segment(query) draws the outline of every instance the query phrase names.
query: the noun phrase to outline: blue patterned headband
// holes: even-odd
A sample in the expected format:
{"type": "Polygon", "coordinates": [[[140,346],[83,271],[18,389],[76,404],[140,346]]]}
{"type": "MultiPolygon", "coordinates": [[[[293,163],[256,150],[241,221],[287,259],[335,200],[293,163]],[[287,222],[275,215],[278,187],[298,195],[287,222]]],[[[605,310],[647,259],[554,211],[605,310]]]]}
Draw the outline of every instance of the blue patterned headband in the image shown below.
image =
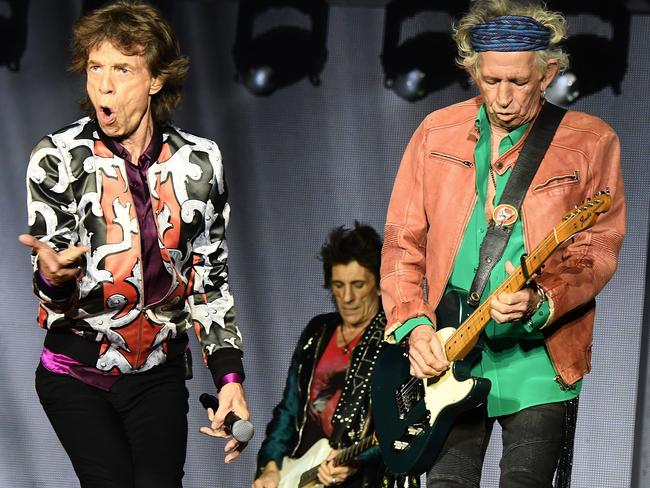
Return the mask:
{"type": "Polygon", "coordinates": [[[508,52],[519,51],[539,51],[549,48],[550,30],[546,27],[532,18],[525,16],[502,16],[496,17],[485,23],[471,27],[470,38],[473,49],[477,52],[492,51],[508,52]]]}

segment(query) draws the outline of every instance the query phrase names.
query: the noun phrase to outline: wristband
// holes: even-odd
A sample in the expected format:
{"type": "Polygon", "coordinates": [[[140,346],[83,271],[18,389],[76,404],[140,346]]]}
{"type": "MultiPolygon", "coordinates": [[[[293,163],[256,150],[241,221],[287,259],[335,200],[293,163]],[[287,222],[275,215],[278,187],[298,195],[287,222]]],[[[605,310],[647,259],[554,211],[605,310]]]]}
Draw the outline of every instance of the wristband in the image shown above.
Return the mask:
{"type": "Polygon", "coordinates": [[[219,382],[218,388],[216,389],[220,390],[225,384],[234,382],[237,383],[243,383],[243,378],[241,374],[237,373],[229,373],[222,376],[222,377],[219,382]]]}
{"type": "Polygon", "coordinates": [[[54,287],[59,286],[61,285],[57,285],[49,281],[45,276],[43,272],[39,269],[38,272],[40,278],[43,282],[45,284],[49,287],[54,287]]]}

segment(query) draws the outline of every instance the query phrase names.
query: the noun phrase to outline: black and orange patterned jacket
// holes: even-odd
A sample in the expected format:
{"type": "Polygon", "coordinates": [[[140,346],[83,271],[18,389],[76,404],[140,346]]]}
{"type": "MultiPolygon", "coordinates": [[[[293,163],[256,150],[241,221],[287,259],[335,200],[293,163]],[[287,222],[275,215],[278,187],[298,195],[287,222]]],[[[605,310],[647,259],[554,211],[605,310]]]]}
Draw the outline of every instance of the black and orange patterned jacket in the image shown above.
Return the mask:
{"type": "Polygon", "coordinates": [[[108,150],[98,135],[94,121],[84,118],[42,139],[32,152],[27,172],[28,209],[30,233],[60,251],[70,244],[89,246],[82,273],[76,283],[55,293],[38,278],[36,258],[33,262],[35,272],[34,287],[39,300],[38,323],[47,330],[45,346],[104,371],[117,369],[123,373],[141,372],[161,363],[185,349],[187,329],[193,326],[201,344],[204,358],[216,380],[229,371],[243,373],[241,365],[241,335],[235,323],[234,301],[229,289],[225,232],[230,214],[220,152],[215,143],[171,127],[163,129],[163,145],[158,161],[150,166],[147,176],[163,264],[171,278],[171,286],[163,299],[151,305],[143,306],[143,277],[138,220],[126,176],[125,161],[108,150]]]}

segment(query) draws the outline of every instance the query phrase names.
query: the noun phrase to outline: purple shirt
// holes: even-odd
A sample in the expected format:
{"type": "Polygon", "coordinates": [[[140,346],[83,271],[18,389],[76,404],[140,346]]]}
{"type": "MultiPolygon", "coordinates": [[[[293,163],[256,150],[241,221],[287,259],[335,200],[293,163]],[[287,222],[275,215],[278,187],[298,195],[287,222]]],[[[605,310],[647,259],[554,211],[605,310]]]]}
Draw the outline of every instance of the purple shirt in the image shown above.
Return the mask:
{"type": "Polygon", "coordinates": [[[162,138],[160,130],[156,129],[148,146],[140,157],[137,165],[132,162],[130,153],[123,145],[102,133],[98,127],[98,132],[102,141],[111,152],[125,161],[128,183],[134,203],[140,231],[141,251],[144,287],[144,304],[149,305],[161,300],[168,291],[171,285],[171,277],[165,269],[161,255],[154,213],[152,208],[146,174],[151,165],[156,162],[162,148],[162,138]]]}
{"type": "Polygon", "coordinates": [[[112,371],[106,372],[90,366],[87,366],[65,355],[59,353],[55,353],[44,347],[40,359],[43,366],[50,371],[55,373],[68,375],[84,383],[108,392],[112,386],[121,376],[120,371],[112,371]]]}

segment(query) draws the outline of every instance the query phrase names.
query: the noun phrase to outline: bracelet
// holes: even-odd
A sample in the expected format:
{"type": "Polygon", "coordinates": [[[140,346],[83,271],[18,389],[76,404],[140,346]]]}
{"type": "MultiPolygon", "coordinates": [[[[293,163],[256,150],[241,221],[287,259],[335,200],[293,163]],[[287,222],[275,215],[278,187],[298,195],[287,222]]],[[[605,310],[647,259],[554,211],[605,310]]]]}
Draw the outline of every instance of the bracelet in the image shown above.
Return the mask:
{"type": "Polygon", "coordinates": [[[531,284],[539,299],[538,303],[531,309],[527,311],[524,316],[521,320],[525,322],[526,321],[530,320],[533,315],[540,309],[542,305],[547,299],[546,294],[542,287],[536,282],[532,282],[531,284]]]}

